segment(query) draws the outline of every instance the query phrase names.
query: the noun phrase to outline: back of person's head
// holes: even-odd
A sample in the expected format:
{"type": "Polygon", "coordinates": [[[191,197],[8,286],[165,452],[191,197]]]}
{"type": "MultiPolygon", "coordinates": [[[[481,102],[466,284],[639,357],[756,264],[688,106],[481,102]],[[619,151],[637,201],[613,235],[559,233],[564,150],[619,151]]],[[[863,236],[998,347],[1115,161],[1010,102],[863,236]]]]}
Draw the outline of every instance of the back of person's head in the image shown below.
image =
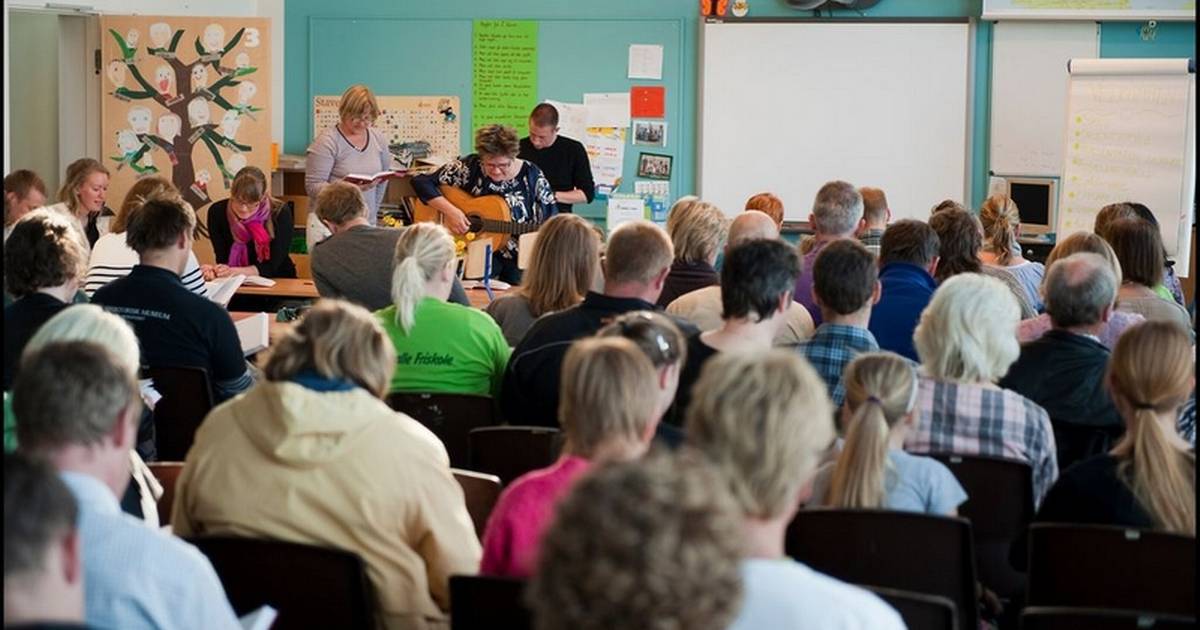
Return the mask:
{"type": "Polygon", "coordinates": [[[1049,254],[1044,262],[1045,268],[1049,269],[1056,261],[1078,253],[1092,253],[1101,256],[1111,268],[1118,286],[1123,282],[1123,275],[1121,267],[1111,246],[1098,234],[1090,232],[1077,232],[1059,240],[1049,254]]]}
{"type": "Polygon", "coordinates": [[[58,193],[58,200],[67,204],[68,208],[76,213],[83,203],[80,196],[80,190],[93,173],[101,173],[106,176],[110,174],[107,168],[100,162],[92,158],[80,158],[68,165],[63,183],[58,193]]]}
{"type": "Polygon", "coordinates": [[[839,240],[826,245],[818,254],[813,264],[813,290],[821,307],[839,315],[850,315],[870,304],[875,292],[878,280],[878,267],[874,255],[856,240],[839,240]]]}
{"type": "Polygon", "coordinates": [[[532,109],[530,116],[530,122],[537,127],[550,127],[557,128],[559,125],[559,113],[556,107],[548,103],[540,103],[532,109]]]}
{"type": "Polygon", "coordinates": [[[17,438],[22,448],[32,452],[53,451],[69,446],[90,446],[99,443],[112,433],[118,422],[126,420],[139,403],[137,382],[125,363],[98,343],[80,341],[51,342],[23,356],[20,369],[13,386],[12,403],[17,422],[17,438]]]}
{"type": "Polygon", "coordinates": [[[16,298],[28,296],[42,289],[62,286],[79,281],[86,271],[88,256],[68,221],[60,215],[48,210],[40,210],[29,213],[16,223],[8,239],[4,244],[4,273],[6,290],[16,298]]]}
{"type": "Polygon", "coordinates": [[[180,200],[160,197],[148,200],[128,214],[126,225],[126,244],[140,255],[173,248],[185,234],[191,235],[196,227],[196,216],[189,204],[180,200]]]}
{"type": "Polygon", "coordinates": [[[1165,262],[1162,238],[1158,227],[1139,219],[1118,219],[1107,226],[1103,236],[1110,244],[1120,264],[1125,282],[1131,282],[1152,288],[1161,283],[1163,279],[1165,262]]]}
{"type": "Polygon", "coordinates": [[[781,349],[773,349],[766,353],[723,352],[706,361],[693,388],[691,402],[686,411],[686,427],[688,442],[707,455],[724,477],[745,517],[772,519],[788,514],[797,507],[800,490],[818,464],[820,454],[835,438],[831,420],[832,409],[825,384],[810,365],[796,353],[781,349]]]}
{"type": "Polygon", "coordinates": [[[676,260],[687,263],[713,263],[727,236],[729,221],[722,211],[714,205],[700,200],[689,203],[675,204],[668,215],[666,223],[666,230],[672,242],[676,260]]]}
{"type": "Polygon", "coordinates": [[[46,186],[43,180],[33,171],[26,169],[19,169],[5,176],[4,181],[5,205],[4,225],[10,225],[21,217],[12,215],[14,207],[29,197],[31,192],[36,192],[42,201],[29,205],[30,209],[44,204],[46,193],[46,186]]]}
{"type": "Polygon", "coordinates": [[[1015,297],[1001,281],[974,273],[958,275],[947,280],[936,290],[930,303],[922,313],[914,333],[914,344],[922,366],[933,378],[964,383],[993,382],[1004,376],[1019,355],[1020,349],[1016,336],[1016,329],[1020,319],[1020,310],[1015,297]]]}
{"type": "Polygon", "coordinates": [[[769,192],[763,192],[750,197],[745,204],[744,210],[752,210],[759,211],[770,217],[774,222],[777,229],[782,225],[784,214],[784,206],[782,200],[775,195],[769,192]]]}
{"type": "Polygon", "coordinates": [[[736,507],[715,471],[696,454],[658,451],[637,460],[601,466],[579,480],[556,507],[554,520],[542,539],[537,569],[525,595],[538,630],[596,630],[616,628],[627,630],[723,630],[733,621],[742,599],[742,582],[739,572],[741,549],[741,521],[736,507]]]}
{"type": "Polygon", "coordinates": [[[941,212],[948,210],[957,210],[966,211],[966,208],[958,201],[951,199],[944,199],[932,207],[930,213],[931,217],[941,212]]]}
{"type": "Polygon", "coordinates": [[[393,263],[392,298],[396,308],[396,322],[407,335],[414,325],[416,307],[425,295],[425,284],[448,267],[454,259],[455,247],[453,239],[447,229],[435,223],[419,222],[405,228],[396,243],[393,263]]]}
{"type": "Polygon", "coordinates": [[[937,233],[927,223],[913,219],[903,219],[888,225],[881,238],[878,262],[880,267],[893,263],[907,263],[927,269],[939,255],[941,244],[937,233]]]}
{"type": "Polygon", "coordinates": [[[720,273],[721,281],[722,319],[748,318],[754,321],[762,321],[772,317],[780,306],[781,300],[785,300],[785,306],[791,302],[791,295],[802,266],[801,260],[795,248],[777,239],[762,239],[744,242],[731,249],[726,256],[720,273]]]}
{"type": "Polygon", "coordinates": [[[1116,300],[1118,287],[1116,279],[1108,262],[1099,255],[1082,252],[1060,259],[1048,267],[1043,285],[1046,311],[1055,327],[1068,328],[1098,324],[1104,319],[1105,309],[1111,308],[1116,300]]]}
{"type": "Polygon", "coordinates": [[[746,210],[735,217],[730,224],[725,247],[727,251],[744,242],[759,239],[779,239],[779,231],[778,224],[769,216],[761,211],[753,210],[746,210]]]}
{"type": "Polygon", "coordinates": [[[832,181],[823,185],[816,194],[812,212],[813,229],[819,234],[835,236],[849,235],[853,233],[863,216],[863,197],[854,186],[844,181],[832,181]]]}
{"type": "Polygon", "coordinates": [[[359,218],[366,218],[367,212],[367,206],[361,190],[357,186],[344,181],[335,181],[325,186],[317,195],[315,210],[319,219],[335,226],[340,226],[359,218]]]}
{"type": "Polygon", "coordinates": [[[878,224],[885,223],[888,217],[890,210],[886,196],[882,189],[873,187],[861,187],[859,191],[863,201],[863,219],[870,223],[878,224]]]}
{"type": "Polygon", "coordinates": [[[933,213],[929,221],[929,225],[937,235],[939,240],[939,263],[934,277],[939,282],[962,273],[978,273],[982,268],[978,253],[981,247],[982,241],[978,220],[965,210],[950,208],[933,213]]]}
{"type": "Polygon", "coordinates": [[[156,198],[169,198],[183,202],[178,190],[167,178],[155,174],[137,179],[127,192],[110,225],[110,230],[114,233],[120,233],[125,232],[129,215],[134,209],[139,207],[147,201],[156,198]]]}
{"type": "Polygon", "coordinates": [[[1020,221],[1019,210],[1015,202],[1006,195],[994,195],[987,198],[980,207],[979,218],[983,226],[988,249],[995,255],[998,264],[1006,265],[1013,259],[1012,250],[1016,243],[1016,231],[1020,221]]]}
{"type": "Polygon", "coordinates": [[[604,262],[605,286],[630,283],[648,285],[670,268],[673,258],[673,247],[670,239],[663,229],[648,221],[638,220],[624,223],[615,229],[609,236],[604,262]]]}
{"type": "Polygon", "coordinates": [[[110,351],[126,368],[130,374],[137,374],[140,361],[139,341],[131,326],[123,318],[105,311],[95,304],[76,304],[59,312],[44,323],[27,343],[23,351],[23,356],[51,343],[75,341],[96,343],[110,351]]]}
{"type": "Polygon", "coordinates": [[[561,377],[558,416],[565,434],[567,451],[590,459],[605,445],[619,445],[626,449],[648,443],[659,418],[657,374],[648,357],[633,341],[620,337],[585,337],[572,343],[564,358],[561,377]]]}
{"type": "Polygon", "coordinates": [[[528,300],[531,314],[535,317],[572,306],[580,302],[592,286],[599,272],[600,262],[600,241],[590,222],[579,215],[564,213],[550,218],[540,228],[530,256],[530,263],[524,274],[520,291],[528,300]]]}
{"type": "Polygon", "coordinates": [[[846,391],[845,408],[852,414],[846,429],[845,442],[833,472],[826,503],[832,507],[869,509],[883,507],[886,494],[885,483],[889,434],[897,424],[911,417],[917,400],[918,381],[915,369],[903,357],[889,352],[859,354],[845,368],[842,379],[846,391]]]}
{"type": "Polygon", "coordinates": [[[1194,355],[1187,332],[1176,323],[1161,321],[1147,321],[1127,329],[1117,341],[1109,362],[1107,379],[1114,401],[1126,422],[1127,430],[1112,452],[1121,462],[1118,471],[1157,526],[1168,531],[1192,536],[1196,534],[1195,505],[1195,454],[1187,451],[1188,445],[1173,432],[1176,411],[1194,388],[1194,355]]]}
{"type": "Polygon", "coordinates": [[[686,339],[676,324],[669,318],[659,312],[642,310],[627,312],[617,316],[597,332],[599,337],[618,336],[631,340],[640,348],[656,369],[682,364],[686,358],[687,346],[686,339]]]}
{"type": "Polygon", "coordinates": [[[1132,202],[1120,202],[1103,206],[1097,214],[1094,221],[1093,232],[1107,239],[1107,232],[1110,225],[1116,221],[1126,219],[1137,219],[1141,218],[1139,213],[1132,202]]]}
{"type": "Polygon", "coordinates": [[[325,378],[352,382],[379,398],[386,397],[395,367],[395,350],[376,318],[363,307],[338,299],[322,299],[294,326],[278,341],[272,344],[268,361],[263,371],[268,380],[279,382],[288,381],[301,372],[312,371],[325,378]]]}

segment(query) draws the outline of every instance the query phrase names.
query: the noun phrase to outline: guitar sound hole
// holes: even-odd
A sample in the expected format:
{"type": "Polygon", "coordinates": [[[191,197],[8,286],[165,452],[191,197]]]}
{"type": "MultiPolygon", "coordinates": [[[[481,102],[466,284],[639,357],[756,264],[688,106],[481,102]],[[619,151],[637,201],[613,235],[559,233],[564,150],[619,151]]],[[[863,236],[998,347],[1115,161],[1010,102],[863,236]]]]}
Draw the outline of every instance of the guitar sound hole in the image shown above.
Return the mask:
{"type": "Polygon", "coordinates": [[[469,225],[468,231],[470,232],[477,233],[483,231],[483,220],[477,215],[470,215],[467,217],[469,225]]]}

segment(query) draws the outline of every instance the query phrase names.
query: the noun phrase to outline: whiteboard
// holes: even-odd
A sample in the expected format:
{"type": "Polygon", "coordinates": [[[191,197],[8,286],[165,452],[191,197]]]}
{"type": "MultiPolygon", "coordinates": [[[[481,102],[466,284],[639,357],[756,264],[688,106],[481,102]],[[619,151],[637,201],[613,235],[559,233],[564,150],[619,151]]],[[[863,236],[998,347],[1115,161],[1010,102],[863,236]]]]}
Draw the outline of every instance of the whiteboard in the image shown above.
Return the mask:
{"type": "Polygon", "coordinates": [[[1016,19],[1053,20],[1068,19],[1099,20],[1129,20],[1148,19],[1171,20],[1196,20],[1196,0],[983,0],[982,20],[1016,19]]]}
{"type": "Polygon", "coordinates": [[[1068,77],[1067,60],[1074,58],[1094,58],[1098,56],[1098,23],[1085,21],[1067,22],[1002,21],[995,25],[993,33],[990,153],[989,169],[998,176],[1042,176],[1059,177],[1061,173],[1068,77]]]}
{"type": "Polygon", "coordinates": [[[1177,263],[1180,275],[1186,274],[1189,267],[1195,178],[1195,78],[1186,59],[1095,59],[1071,61],[1063,172],[1057,231],[1060,238],[1075,232],[1091,230],[1098,210],[1109,203],[1132,201],[1144,203],[1157,217],[1167,251],[1177,263]]]}
{"type": "Polygon", "coordinates": [[[731,215],[743,210],[745,201],[756,192],[771,191],[782,198],[788,220],[807,220],[817,190],[828,180],[843,179],[857,186],[875,186],[885,190],[894,217],[927,218],[930,208],[943,198],[965,199],[967,187],[967,122],[970,56],[968,23],[767,22],[763,23],[705,23],[702,32],[700,107],[699,194],[731,215]]]}

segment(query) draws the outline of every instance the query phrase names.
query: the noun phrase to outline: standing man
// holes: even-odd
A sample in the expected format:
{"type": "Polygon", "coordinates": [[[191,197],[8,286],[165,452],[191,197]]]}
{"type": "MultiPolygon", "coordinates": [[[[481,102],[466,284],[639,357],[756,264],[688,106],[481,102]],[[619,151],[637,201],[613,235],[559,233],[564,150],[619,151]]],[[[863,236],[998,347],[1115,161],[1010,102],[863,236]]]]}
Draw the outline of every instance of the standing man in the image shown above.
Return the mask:
{"type": "Polygon", "coordinates": [[[547,103],[541,103],[532,110],[529,120],[529,136],[520,140],[519,158],[536,164],[548,179],[554,192],[559,212],[572,212],[572,204],[589,203],[594,199],[595,187],[586,150],[578,140],[558,135],[559,114],[556,108],[547,103]]]}

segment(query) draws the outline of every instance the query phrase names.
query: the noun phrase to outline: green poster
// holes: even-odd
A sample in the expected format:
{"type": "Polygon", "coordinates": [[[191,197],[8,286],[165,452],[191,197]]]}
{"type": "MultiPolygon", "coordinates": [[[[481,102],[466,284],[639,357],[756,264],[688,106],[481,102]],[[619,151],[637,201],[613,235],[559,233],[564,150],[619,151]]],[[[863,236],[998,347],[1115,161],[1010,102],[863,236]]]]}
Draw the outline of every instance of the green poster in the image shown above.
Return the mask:
{"type": "Polygon", "coordinates": [[[473,95],[472,128],[476,129],[488,124],[498,123],[513,126],[520,136],[525,136],[529,112],[537,102],[537,22],[509,20],[475,20],[473,26],[473,95]]]}

